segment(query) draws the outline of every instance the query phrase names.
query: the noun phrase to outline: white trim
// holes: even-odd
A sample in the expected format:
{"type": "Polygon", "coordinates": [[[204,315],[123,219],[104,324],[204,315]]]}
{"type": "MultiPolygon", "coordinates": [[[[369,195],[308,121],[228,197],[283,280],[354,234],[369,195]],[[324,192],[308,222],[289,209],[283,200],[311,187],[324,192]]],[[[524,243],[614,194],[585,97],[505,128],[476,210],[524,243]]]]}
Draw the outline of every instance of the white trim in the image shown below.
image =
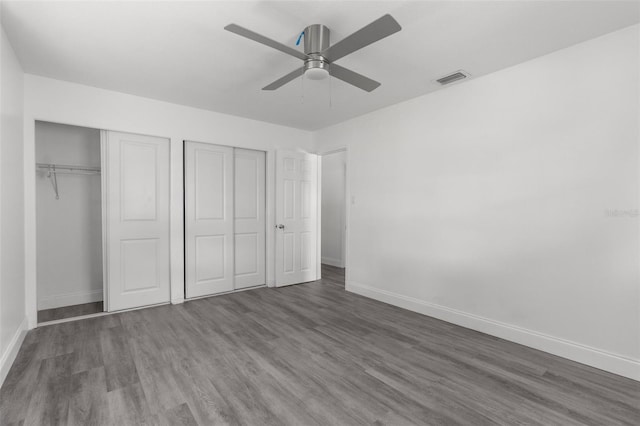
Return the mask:
{"type": "Polygon", "coordinates": [[[343,260],[326,257],[322,257],[321,263],[340,268],[344,268],[344,265],[342,261],[343,260]]]}
{"type": "Polygon", "coordinates": [[[0,360],[0,387],[1,387],[9,372],[12,365],[15,360],[26,335],[28,327],[28,320],[26,315],[18,327],[9,343],[0,360]]]}
{"type": "Polygon", "coordinates": [[[447,322],[511,341],[619,375],[640,381],[640,360],[625,357],[575,342],[494,320],[475,315],[407,296],[402,295],[351,281],[347,281],[345,290],[367,297],[412,311],[433,317],[447,322]]]}
{"type": "Polygon", "coordinates": [[[45,296],[40,296],[37,305],[39,310],[56,308],[94,302],[103,301],[103,288],[91,290],[45,296]]]}
{"type": "Polygon", "coordinates": [[[25,103],[23,136],[24,146],[24,201],[25,233],[25,309],[28,322],[28,328],[33,330],[37,325],[37,274],[36,251],[37,246],[36,233],[36,206],[35,129],[36,119],[29,113],[26,102],[25,103]]]}
{"type": "Polygon", "coordinates": [[[345,275],[345,280],[349,280],[350,277],[349,268],[350,263],[349,258],[350,236],[350,218],[352,202],[351,186],[350,184],[351,174],[350,149],[345,148],[346,153],[345,164],[345,215],[344,230],[345,234],[344,241],[344,249],[342,256],[344,261],[345,275]]]}
{"type": "Polygon", "coordinates": [[[108,184],[109,174],[107,148],[107,131],[100,129],[100,143],[101,177],[101,231],[102,239],[101,243],[102,247],[103,290],[103,311],[109,311],[109,294],[108,255],[109,250],[108,241],[108,196],[109,191],[108,184]]]}
{"type": "Polygon", "coordinates": [[[316,180],[317,183],[316,188],[316,208],[317,212],[316,221],[316,280],[322,279],[321,269],[322,259],[322,155],[316,155],[316,171],[317,175],[316,180]]]}

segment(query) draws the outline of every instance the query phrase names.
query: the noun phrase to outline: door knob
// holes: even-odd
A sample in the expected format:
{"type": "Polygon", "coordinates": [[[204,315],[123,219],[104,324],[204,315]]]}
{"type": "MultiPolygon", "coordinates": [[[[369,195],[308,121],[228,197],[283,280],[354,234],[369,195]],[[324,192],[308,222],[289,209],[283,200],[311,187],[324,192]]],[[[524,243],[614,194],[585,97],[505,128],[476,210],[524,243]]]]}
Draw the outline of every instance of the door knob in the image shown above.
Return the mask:
{"type": "Polygon", "coordinates": [[[285,226],[282,224],[277,224],[275,227],[278,229],[283,229],[281,230],[285,229],[285,226]]]}

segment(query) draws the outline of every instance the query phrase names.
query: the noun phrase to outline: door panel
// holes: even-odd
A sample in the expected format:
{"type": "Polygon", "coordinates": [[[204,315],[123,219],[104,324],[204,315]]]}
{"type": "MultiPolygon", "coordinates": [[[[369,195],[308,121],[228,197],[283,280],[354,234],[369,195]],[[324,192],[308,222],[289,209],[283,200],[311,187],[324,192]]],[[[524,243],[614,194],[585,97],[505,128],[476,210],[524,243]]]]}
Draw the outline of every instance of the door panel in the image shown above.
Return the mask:
{"type": "Polygon", "coordinates": [[[265,152],[236,148],[234,153],[235,177],[234,185],[235,227],[235,288],[239,289],[266,284],[266,250],[265,235],[266,231],[265,204],[266,177],[265,172],[265,152]]]}
{"type": "Polygon", "coordinates": [[[169,248],[169,139],[115,132],[106,132],[106,174],[107,212],[106,216],[108,297],[109,310],[113,311],[166,302],[170,300],[169,248]]]}
{"type": "Polygon", "coordinates": [[[195,207],[195,215],[197,220],[225,220],[225,205],[228,201],[224,198],[231,193],[225,187],[225,157],[228,153],[217,151],[211,151],[201,148],[196,148],[193,153],[195,165],[194,163],[195,207]]]}
{"type": "Polygon", "coordinates": [[[279,286],[311,281],[316,279],[317,264],[316,259],[317,243],[317,155],[298,152],[278,151],[276,158],[276,218],[277,224],[282,226],[276,230],[276,285],[279,286]]]}
{"type": "Polygon", "coordinates": [[[233,290],[233,175],[233,148],[193,142],[185,142],[185,205],[186,297],[189,298],[213,294],[233,290]]]}

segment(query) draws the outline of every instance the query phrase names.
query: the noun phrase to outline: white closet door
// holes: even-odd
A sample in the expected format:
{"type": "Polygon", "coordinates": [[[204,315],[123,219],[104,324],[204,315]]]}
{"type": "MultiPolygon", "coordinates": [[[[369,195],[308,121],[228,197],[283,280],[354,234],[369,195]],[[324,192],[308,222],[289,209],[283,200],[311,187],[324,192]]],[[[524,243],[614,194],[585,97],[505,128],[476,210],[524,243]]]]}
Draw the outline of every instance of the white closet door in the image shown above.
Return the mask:
{"type": "Polygon", "coordinates": [[[266,284],[265,263],[265,233],[266,229],[265,210],[265,153],[261,151],[248,150],[236,148],[234,154],[234,168],[235,182],[234,189],[235,199],[234,203],[235,229],[235,289],[262,285],[266,284]]]}
{"type": "Polygon", "coordinates": [[[276,285],[280,286],[316,280],[317,260],[317,188],[318,184],[317,173],[317,155],[299,152],[277,151],[276,160],[276,220],[277,224],[276,237],[276,285]]]}
{"type": "Polygon", "coordinates": [[[233,148],[193,142],[185,142],[185,203],[186,297],[190,298],[234,290],[234,250],[233,249],[234,236],[233,191],[234,178],[233,169],[233,148]]]}
{"type": "Polygon", "coordinates": [[[106,161],[107,211],[107,256],[109,310],[114,311],[170,301],[169,240],[169,154],[169,139],[107,131],[106,161]]]}

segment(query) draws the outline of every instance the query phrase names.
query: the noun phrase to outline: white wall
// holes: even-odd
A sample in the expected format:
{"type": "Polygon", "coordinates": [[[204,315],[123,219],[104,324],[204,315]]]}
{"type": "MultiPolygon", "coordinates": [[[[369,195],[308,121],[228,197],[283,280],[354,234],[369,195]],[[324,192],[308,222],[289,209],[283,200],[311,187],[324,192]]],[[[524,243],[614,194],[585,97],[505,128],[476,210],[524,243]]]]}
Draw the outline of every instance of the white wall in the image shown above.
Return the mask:
{"type": "Polygon", "coordinates": [[[311,133],[266,123],[125,94],[26,74],[25,79],[25,109],[24,126],[25,156],[26,278],[27,312],[30,327],[36,326],[36,240],[34,148],[34,124],[36,120],[101,129],[143,134],[171,138],[171,301],[178,304],[184,296],[183,227],[183,140],[199,141],[267,151],[267,284],[274,285],[274,198],[273,189],[275,184],[274,159],[276,149],[313,149],[311,133]]]}
{"type": "MultiPolygon", "coordinates": [[[[100,174],[86,175],[57,174],[59,199],[56,199],[52,184],[46,172],[37,172],[36,178],[37,242],[37,290],[38,310],[98,301],[103,300],[101,178],[100,174]]],[[[96,129],[56,124],[38,121],[36,125],[36,162],[93,167],[100,167],[100,131],[96,129]]]]}
{"type": "Polygon", "coordinates": [[[26,328],[25,313],[24,257],[23,148],[23,72],[2,28],[0,34],[0,113],[1,117],[0,128],[0,235],[2,236],[0,244],[0,387],[6,376],[24,336],[26,328]]]}
{"type": "Polygon", "coordinates": [[[321,230],[322,252],[321,259],[322,263],[344,268],[345,208],[345,193],[346,151],[341,151],[322,156],[321,191],[321,230]]]}
{"type": "Polygon", "coordinates": [[[640,330],[638,189],[639,87],[639,30],[637,25],[518,65],[314,133],[320,152],[348,145],[350,194],[356,201],[350,206],[347,290],[356,292],[640,380],[640,330]],[[627,212],[614,218],[606,212],[617,209],[627,212]]]}

